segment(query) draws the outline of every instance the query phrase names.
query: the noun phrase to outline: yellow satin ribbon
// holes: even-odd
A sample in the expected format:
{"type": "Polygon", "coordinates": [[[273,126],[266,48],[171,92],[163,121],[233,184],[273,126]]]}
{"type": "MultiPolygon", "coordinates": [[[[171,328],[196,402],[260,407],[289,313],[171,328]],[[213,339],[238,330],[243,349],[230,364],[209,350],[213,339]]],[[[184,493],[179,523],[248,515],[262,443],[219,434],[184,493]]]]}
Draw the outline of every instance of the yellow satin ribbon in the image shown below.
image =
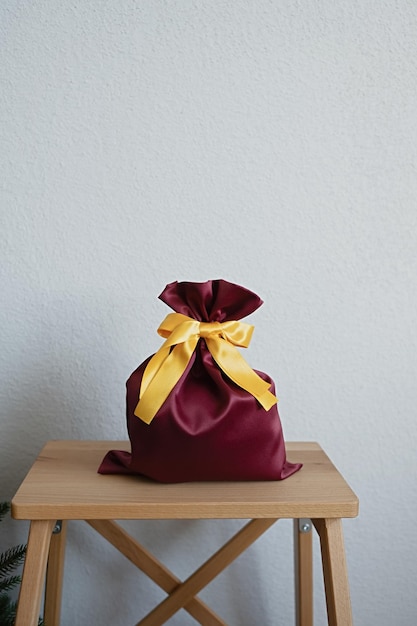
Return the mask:
{"type": "Polygon", "coordinates": [[[167,339],[158,351],[150,360],[146,367],[142,378],[139,401],[133,413],[149,425],[156,414],[184,372],[188,364],[200,338],[204,338],[208,348],[217,364],[233,382],[253,395],[267,412],[277,402],[277,398],[269,391],[270,384],[259,377],[251,368],[234,346],[248,347],[254,327],[246,323],[235,321],[204,323],[178,313],[172,313],[167,316],[158,329],[158,334],[167,339]]]}

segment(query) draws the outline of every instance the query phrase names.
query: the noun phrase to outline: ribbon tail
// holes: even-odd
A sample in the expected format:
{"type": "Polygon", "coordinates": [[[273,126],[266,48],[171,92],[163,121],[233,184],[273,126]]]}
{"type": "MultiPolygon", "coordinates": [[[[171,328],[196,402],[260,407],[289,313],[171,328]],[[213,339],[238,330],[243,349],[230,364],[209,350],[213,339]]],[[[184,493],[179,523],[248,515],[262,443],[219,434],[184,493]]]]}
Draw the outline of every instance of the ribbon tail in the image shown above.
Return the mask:
{"type": "Polygon", "coordinates": [[[265,410],[267,411],[275,405],[278,401],[275,395],[269,391],[271,384],[265,381],[252,369],[234,346],[222,339],[206,338],[207,346],[214,359],[219,366],[233,382],[253,395],[265,410]]]}
{"type": "Polygon", "coordinates": [[[140,388],[139,397],[143,396],[149,386],[151,382],[155,377],[170,353],[170,348],[164,345],[155,353],[149,361],[146,367],[142,377],[140,388]]]}
{"type": "Polygon", "coordinates": [[[149,425],[158,411],[183,374],[190,360],[198,341],[198,337],[193,337],[183,343],[176,345],[170,352],[168,348],[162,347],[151,359],[145,369],[142,380],[145,385],[141,385],[140,398],[133,414],[149,425]]]}

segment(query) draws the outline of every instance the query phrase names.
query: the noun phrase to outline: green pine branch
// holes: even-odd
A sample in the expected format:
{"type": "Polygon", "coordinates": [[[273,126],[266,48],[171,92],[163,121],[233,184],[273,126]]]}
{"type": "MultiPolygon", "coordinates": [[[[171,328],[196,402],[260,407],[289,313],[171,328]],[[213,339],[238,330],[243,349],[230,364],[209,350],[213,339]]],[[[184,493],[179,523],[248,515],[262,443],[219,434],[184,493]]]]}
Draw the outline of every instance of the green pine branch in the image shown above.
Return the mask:
{"type": "Polygon", "coordinates": [[[14,626],[16,617],[17,603],[10,600],[10,598],[6,595],[0,595],[0,622],[1,626],[14,626]]]}
{"type": "Polygon", "coordinates": [[[26,546],[22,545],[20,545],[10,548],[0,555],[0,582],[3,577],[8,575],[24,562],[26,550],[26,546]]]}
{"type": "Polygon", "coordinates": [[[0,502],[0,522],[6,516],[10,509],[10,504],[7,502],[0,502]]]}
{"type": "Polygon", "coordinates": [[[21,576],[17,575],[15,575],[0,580],[0,594],[2,594],[13,589],[20,584],[21,580],[21,576]]]}

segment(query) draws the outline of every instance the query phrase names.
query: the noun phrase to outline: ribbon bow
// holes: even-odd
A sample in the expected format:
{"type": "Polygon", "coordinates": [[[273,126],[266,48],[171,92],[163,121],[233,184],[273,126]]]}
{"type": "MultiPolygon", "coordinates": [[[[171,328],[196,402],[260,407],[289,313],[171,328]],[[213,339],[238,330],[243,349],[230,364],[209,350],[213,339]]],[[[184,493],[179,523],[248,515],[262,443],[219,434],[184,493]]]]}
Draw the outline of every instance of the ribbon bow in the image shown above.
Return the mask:
{"type": "Polygon", "coordinates": [[[149,425],[156,414],[184,372],[188,364],[200,338],[204,339],[211,354],[218,365],[232,381],[255,397],[265,410],[269,410],[277,402],[277,398],[269,391],[270,384],[256,374],[237,350],[235,346],[248,347],[254,327],[248,324],[236,321],[216,322],[200,322],[189,317],[178,313],[170,313],[158,328],[158,334],[167,339],[150,360],[145,369],[141,384],[139,401],[133,413],[149,425]]]}

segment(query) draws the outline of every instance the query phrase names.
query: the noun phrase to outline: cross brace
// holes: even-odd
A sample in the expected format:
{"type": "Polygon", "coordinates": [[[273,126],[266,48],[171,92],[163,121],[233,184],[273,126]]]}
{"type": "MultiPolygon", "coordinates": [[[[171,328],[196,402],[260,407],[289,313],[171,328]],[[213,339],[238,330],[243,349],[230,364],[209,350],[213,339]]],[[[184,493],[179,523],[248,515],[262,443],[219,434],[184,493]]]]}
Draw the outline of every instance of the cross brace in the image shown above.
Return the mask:
{"type": "Polygon", "coordinates": [[[136,566],[170,595],[135,626],[159,626],[164,623],[174,614],[183,607],[203,626],[227,626],[225,622],[218,616],[203,602],[195,596],[256,540],[260,536],[278,520],[263,518],[250,521],[186,580],[182,582],[157,559],[115,522],[110,520],[87,520],[90,525],[105,538],[136,566]]]}

